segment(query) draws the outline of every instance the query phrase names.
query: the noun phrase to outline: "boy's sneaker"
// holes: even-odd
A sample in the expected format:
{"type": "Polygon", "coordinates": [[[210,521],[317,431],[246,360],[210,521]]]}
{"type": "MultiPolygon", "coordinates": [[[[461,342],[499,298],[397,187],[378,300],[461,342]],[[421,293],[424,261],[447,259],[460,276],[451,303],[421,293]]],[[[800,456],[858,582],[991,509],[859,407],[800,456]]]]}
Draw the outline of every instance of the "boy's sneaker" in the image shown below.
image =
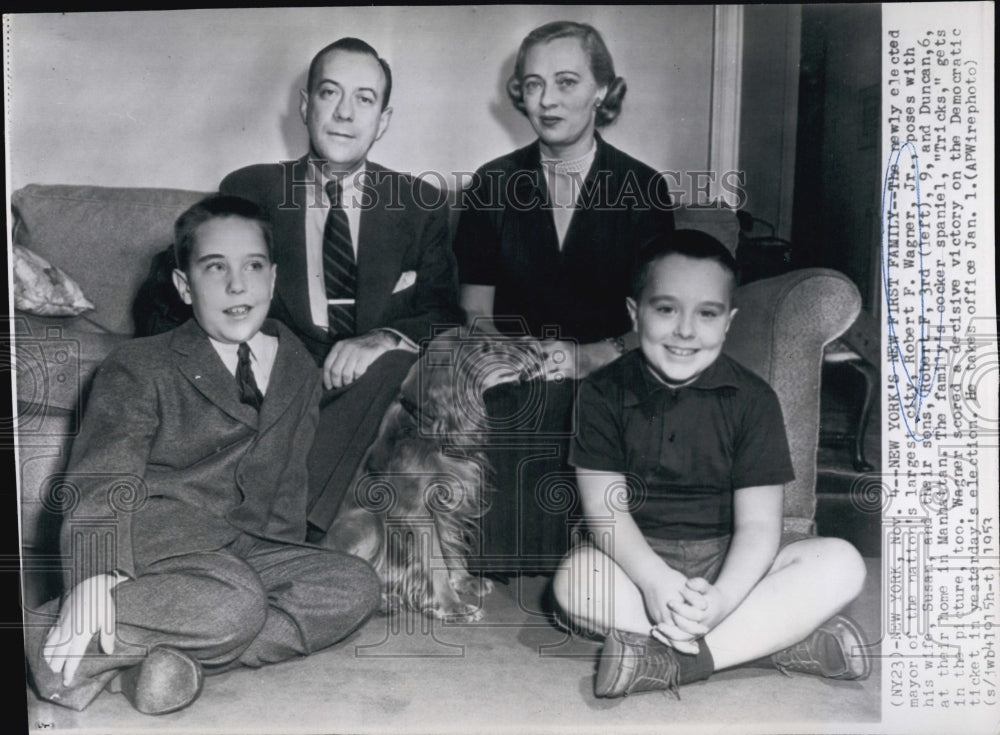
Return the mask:
{"type": "Polygon", "coordinates": [[[595,695],[599,697],[620,697],[635,692],[658,690],[668,690],[679,699],[679,664],[672,648],[651,637],[613,629],[607,637],[601,655],[595,680],[595,695]]]}
{"type": "Polygon", "coordinates": [[[787,675],[790,670],[830,678],[852,680],[868,678],[870,671],[870,662],[863,633],[855,621],[844,615],[835,615],[823,624],[804,640],[771,656],[773,665],[787,675]]]}

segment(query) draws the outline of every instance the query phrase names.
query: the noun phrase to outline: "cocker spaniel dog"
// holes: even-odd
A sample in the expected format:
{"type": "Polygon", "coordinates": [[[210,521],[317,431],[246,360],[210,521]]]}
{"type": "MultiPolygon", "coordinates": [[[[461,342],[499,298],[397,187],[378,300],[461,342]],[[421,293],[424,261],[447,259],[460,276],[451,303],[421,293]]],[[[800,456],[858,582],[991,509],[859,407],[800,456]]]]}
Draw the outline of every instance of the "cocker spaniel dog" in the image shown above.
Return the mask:
{"type": "Polygon", "coordinates": [[[481,619],[481,606],[462,603],[459,594],[482,596],[492,591],[492,582],[469,575],[465,558],[478,547],[480,519],[488,509],[492,472],[484,451],[489,424],[482,393],[497,384],[541,378],[544,360],[535,340],[476,335],[463,329],[451,330],[431,341],[404,381],[398,397],[385,414],[377,438],[367,452],[324,544],[368,560],[384,582],[384,611],[390,613],[404,606],[436,618],[469,622],[481,619]]]}

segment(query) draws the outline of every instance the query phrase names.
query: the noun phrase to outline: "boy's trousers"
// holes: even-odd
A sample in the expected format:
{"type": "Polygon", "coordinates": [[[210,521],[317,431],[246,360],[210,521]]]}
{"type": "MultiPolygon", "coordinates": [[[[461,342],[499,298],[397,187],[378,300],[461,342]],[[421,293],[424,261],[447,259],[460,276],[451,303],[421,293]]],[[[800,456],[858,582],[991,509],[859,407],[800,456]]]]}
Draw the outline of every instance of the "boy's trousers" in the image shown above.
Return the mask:
{"type": "Polygon", "coordinates": [[[162,559],[141,570],[137,578],[121,582],[114,590],[117,620],[115,653],[101,654],[93,640],[69,687],[62,686],[62,675],[52,672],[41,656],[41,647],[59,612],[59,599],[48,602],[36,613],[26,613],[26,653],[39,696],[76,709],[84,709],[121,669],[141,663],[147,651],[158,644],[176,648],[200,662],[208,676],[241,665],[255,667],[313,653],[341,640],[357,628],[376,608],[381,593],[378,578],[366,561],[338,552],[266,541],[244,534],[224,549],[162,559]]]}

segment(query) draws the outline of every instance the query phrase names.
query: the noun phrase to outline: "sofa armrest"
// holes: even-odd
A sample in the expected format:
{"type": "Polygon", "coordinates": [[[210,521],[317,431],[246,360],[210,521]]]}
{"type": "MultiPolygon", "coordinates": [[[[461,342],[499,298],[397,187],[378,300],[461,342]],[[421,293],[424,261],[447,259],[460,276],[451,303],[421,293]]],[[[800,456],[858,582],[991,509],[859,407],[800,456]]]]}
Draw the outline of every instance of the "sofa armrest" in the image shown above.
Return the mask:
{"type": "Polygon", "coordinates": [[[824,346],[849,328],[861,309],[859,289],[845,276],[834,270],[813,268],[794,271],[777,277],[754,282],[738,288],[734,296],[734,304],[739,310],[730,329],[725,348],[726,353],[768,381],[777,394],[782,408],[796,479],[785,486],[785,517],[812,520],[816,509],[815,487],[820,405],[820,380],[824,346]]]}
{"type": "Polygon", "coordinates": [[[13,333],[16,339],[15,361],[20,434],[31,433],[30,424],[39,412],[52,409],[66,410],[79,419],[87,386],[97,368],[114,347],[130,338],[125,335],[113,334],[83,317],[42,317],[18,312],[13,321],[13,333]]]}

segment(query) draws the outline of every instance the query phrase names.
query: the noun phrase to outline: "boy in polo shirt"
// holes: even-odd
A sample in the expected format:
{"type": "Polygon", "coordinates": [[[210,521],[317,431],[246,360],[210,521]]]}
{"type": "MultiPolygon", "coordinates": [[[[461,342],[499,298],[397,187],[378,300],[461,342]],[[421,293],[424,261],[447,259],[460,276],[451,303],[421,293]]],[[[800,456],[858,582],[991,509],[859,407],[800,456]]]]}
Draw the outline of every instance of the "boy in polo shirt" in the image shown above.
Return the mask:
{"type": "Polygon", "coordinates": [[[794,478],[778,399],[766,382],[720,352],[736,309],[730,304],[739,269],[727,249],[715,239],[698,231],[680,231],[652,242],[639,256],[627,305],[641,346],[589,377],[581,386],[577,408],[578,431],[570,450],[570,463],[576,468],[582,509],[593,536],[566,556],[554,580],[556,599],[575,625],[606,638],[595,682],[596,696],[615,697],[653,689],[677,690],[678,686],[709,677],[714,671],[752,662],[839,679],[863,679],[871,670],[858,624],[837,613],[860,593],[866,571],[858,551],[841,539],[782,534],[783,484],[794,478]]]}

